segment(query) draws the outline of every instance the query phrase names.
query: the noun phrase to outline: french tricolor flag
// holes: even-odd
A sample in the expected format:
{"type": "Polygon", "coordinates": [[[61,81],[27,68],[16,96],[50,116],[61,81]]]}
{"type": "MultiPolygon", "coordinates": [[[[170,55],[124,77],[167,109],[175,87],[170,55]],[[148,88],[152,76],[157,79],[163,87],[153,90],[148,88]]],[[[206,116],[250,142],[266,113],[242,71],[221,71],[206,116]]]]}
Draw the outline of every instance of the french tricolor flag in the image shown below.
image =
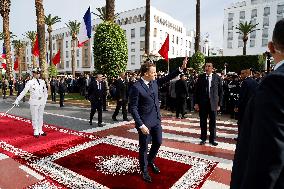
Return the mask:
{"type": "Polygon", "coordinates": [[[80,24],[80,28],[79,32],[77,36],[78,40],[78,47],[82,47],[86,41],[87,42],[91,37],[92,28],[91,24],[92,20],[91,19],[91,14],[90,7],[89,7],[84,16],[83,19],[82,23],[80,24]]]}
{"type": "Polygon", "coordinates": [[[3,49],[1,57],[4,59],[6,59],[6,50],[4,44],[3,45],[3,49]]]}

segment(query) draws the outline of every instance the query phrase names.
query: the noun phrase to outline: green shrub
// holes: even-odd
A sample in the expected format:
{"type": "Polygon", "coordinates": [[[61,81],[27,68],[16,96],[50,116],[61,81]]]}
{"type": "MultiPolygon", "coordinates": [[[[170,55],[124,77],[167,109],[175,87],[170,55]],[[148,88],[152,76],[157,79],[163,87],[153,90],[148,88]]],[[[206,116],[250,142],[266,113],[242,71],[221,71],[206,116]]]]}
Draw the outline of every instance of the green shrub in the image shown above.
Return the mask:
{"type": "Polygon", "coordinates": [[[106,74],[110,77],[115,77],[119,75],[119,73],[124,72],[126,69],[128,57],[127,42],[125,34],[123,29],[118,25],[112,22],[107,21],[100,24],[97,28],[94,37],[93,53],[94,55],[94,64],[95,72],[98,73],[106,74]]]}
{"type": "MultiPolygon", "coordinates": [[[[205,57],[205,62],[209,62],[213,63],[214,68],[217,69],[217,72],[223,72],[225,63],[227,63],[227,72],[235,72],[239,73],[242,69],[246,69],[251,68],[258,71],[264,70],[263,69],[266,61],[264,56],[262,55],[248,55],[244,56],[221,56],[209,57],[205,57]]],[[[204,67],[203,69],[204,64],[203,63],[202,67],[197,67],[202,65],[201,64],[197,64],[198,59],[194,60],[194,55],[193,57],[189,57],[187,67],[191,67],[199,71],[203,71],[204,67]]],[[[171,71],[182,65],[182,60],[183,62],[184,57],[177,57],[179,58],[170,59],[170,71],[171,71]]],[[[167,71],[167,62],[164,60],[160,60],[156,62],[158,72],[159,71],[167,71]]]]}

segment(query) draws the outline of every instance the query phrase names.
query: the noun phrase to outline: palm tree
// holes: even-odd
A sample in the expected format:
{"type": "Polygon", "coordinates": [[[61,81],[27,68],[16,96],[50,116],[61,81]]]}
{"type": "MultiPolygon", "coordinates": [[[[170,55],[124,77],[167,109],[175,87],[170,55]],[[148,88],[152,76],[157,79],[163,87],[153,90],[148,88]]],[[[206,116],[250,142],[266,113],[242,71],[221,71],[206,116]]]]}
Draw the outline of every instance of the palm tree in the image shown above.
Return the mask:
{"type": "Polygon", "coordinates": [[[23,59],[24,52],[24,48],[26,44],[26,43],[20,40],[13,40],[12,43],[13,46],[15,51],[15,54],[18,60],[19,68],[18,66],[19,72],[19,76],[23,75],[22,74],[22,63],[21,63],[23,59]]]}
{"type": "Polygon", "coordinates": [[[12,73],[11,56],[10,38],[9,21],[9,17],[11,2],[10,0],[1,0],[0,3],[0,13],[3,19],[3,28],[4,40],[4,44],[6,51],[6,58],[7,70],[6,75],[9,77],[7,78],[12,78],[12,73]]]}
{"type": "Polygon", "coordinates": [[[242,39],[244,43],[243,46],[243,55],[246,55],[246,50],[248,38],[248,35],[253,32],[257,30],[258,30],[260,29],[256,29],[256,28],[258,24],[257,22],[257,24],[253,24],[250,22],[248,23],[247,21],[243,23],[240,22],[238,26],[235,28],[239,31],[236,32],[239,33],[241,36],[242,34],[242,39]]]}
{"type": "Polygon", "coordinates": [[[106,21],[106,6],[104,6],[100,8],[96,8],[96,9],[98,12],[98,14],[94,12],[92,12],[95,16],[99,17],[99,19],[103,20],[101,21],[106,21]]]}
{"type": "Polygon", "coordinates": [[[149,44],[150,28],[150,0],[146,0],[146,20],[145,35],[145,55],[146,53],[148,57],[149,55],[149,44]]]}
{"type": "MultiPolygon", "coordinates": [[[[4,33],[2,32],[0,32],[0,41],[3,40],[4,40],[4,33]]],[[[16,37],[18,37],[11,32],[10,33],[10,39],[12,39],[16,37]]]]}
{"type": "Polygon", "coordinates": [[[56,23],[61,22],[61,18],[60,18],[57,16],[52,17],[50,13],[48,16],[45,16],[45,23],[48,27],[47,32],[48,30],[49,36],[49,46],[50,56],[49,54],[50,65],[52,65],[52,55],[53,57],[52,52],[52,38],[51,34],[53,30],[52,31],[52,26],[56,23]]]}
{"type": "MultiPolygon", "coordinates": [[[[31,41],[31,53],[33,50],[34,45],[36,38],[36,31],[28,31],[23,35],[26,37],[31,41]]],[[[36,67],[36,62],[35,57],[32,53],[32,63],[33,67],[36,67]]]]}
{"type": "Polygon", "coordinates": [[[75,47],[75,42],[77,42],[77,36],[79,32],[80,26],[80,21],[79,23],[76,19],[75,21],[69,21],[68,24],[66,24],[70,31],[72,38],[71,47],[72,45],[71,57],[72,55],[72,73],[74,79],[75,77],[75,51],[76,45],[75,47]]]}
{"type": "Polygon", "coordinates": [[[115,9],[115,0],[106,0],[106,20],[109,21],[114,21],[115,17],[115,13],[114,15],[115,9]]]}
{"type": "Polygon", "coordinates": [[[40,50],[39,59],[39,64],[42,70],[43,70],[43,75],[41,76],[45,79],[49,78],[48,77],[48,71],[46,61],[46,52],[45,33],[45,17],[43,4],[43,0],[35,0],[35,4],[37,21],[37,30],[39,46],[39,52],[40,50]]]}
{"type": "Polygon", "coordinates": [[[196,30],[195,45],[195,52],[201,51],[200,50],[200,0],[196,0],[196,30]]]}
{"type": "MultiPolygon", "coordinates": [[[[102,6],[104,7],[98,8],[95,9],[99,12],[98,13],[92,12],[93,14],[103,21],[106,21],[107,17],[106,19],[106,6],[102,6]]],[[[119,14],[120,13],[116,13],[114,16],[114,19],[116,19],[119,14]]]]}

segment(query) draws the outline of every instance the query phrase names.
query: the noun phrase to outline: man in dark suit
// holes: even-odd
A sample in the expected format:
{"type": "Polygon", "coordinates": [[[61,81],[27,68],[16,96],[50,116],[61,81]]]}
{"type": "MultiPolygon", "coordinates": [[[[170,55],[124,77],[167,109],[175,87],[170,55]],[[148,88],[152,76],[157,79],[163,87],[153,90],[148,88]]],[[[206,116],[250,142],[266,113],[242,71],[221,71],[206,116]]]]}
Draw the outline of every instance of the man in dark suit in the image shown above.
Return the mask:
{"type": "Polygon", "coordinates": [[[64,107],[64,100],[65,94],[67,90],[67,89],[64,77],[63,76],[60,80],[59,84],[58,85],[58,92],[60,96],[60,100],[59,103],[60,107],[64,107]]]}
{"type": "Polygon", "coordinates": [[[94,114],[98,111],[98,126],[101,127],[103,126],[102,121],[102,110],[103,100],[106,88],[105,83],[101,81],[103,80],[103,74],[98,74],[96,77],[96,80],[93,80],[90,84],[88,90],[88,96],[91,103],[90,121],[89,122],[91,126],[94,114]]]}
{"type": "Polygon", "coordinates": [[[186,78],[184,74],[182,74],[181,73],[180,78],[175,84],[176,100],[176,118],[179,118],[179,114],[181,113],[181,118],[184,119],[185,117],[186,100],[189,95],[188,94],[188,90],[187,85],[186,78]]]}
{"type": "Polygon", "coordinates": [[[216,117],[217,113],[220,109],[220,105],[222,101],[222,97],[223,95],[221,78],[216,74],[212,74],[213,68],[213,63],[205,63],[205,73],[200,75],[198,79],[196,84],[195,101],[195,108],[199,113],[200,119],[201,135],[200,139],[201,139],[200,145],[204,145],[206,143],[207,135],[207,119],[209,115],[209,128],[210,134],[209,139],[209,143],[214,146],[216,146],[219,144],[215,141],[216,137],[216,117]]]}
{"type": "Polygon", "coordinates": [[[284,40],[283,36],[284,32],[284,18],[276,23],[273,33],[272,41],[268,45],[269,50],[273,57],[276,64],[274,71],[265,77],[256,89],[255,93],[248,102],[241,125],[241,131],[237,145],[233,165],[231,179],[231,189],[284,189],[284,104],[284,89],[283,85],[284,81],[284,40]]]}
{"type": "Polygon", "coordinates": [[[132,87],[130,93],[130,110],[133,117],[135,121],[135,126],[139,134],[139,159],[140,167],[142,174],[142,178],[147,182],[152,182],[150,175],[149,175],[147,167],[149,166],[155,174],[161,173],[160,172],[159,168],[154,164],[154,160],[157,154],[159,149],[162,142],[162,134],[161,119],[159,103],[158,92],[158,87],[169,81],[177,76],[186,68],[187,62],[187,57],[186,57],[181,68],[164,77],[157,79],[155,78],[157,77],[156,68],[154,64],[148,61],[141,65],[140,71],[141,79],[136,82],[132,87]],[[152,140],[152,145],[148,156],[147,157],[148,145],[151,138],[152,140]]]}
{"type": "Polygon", "coordinates": [[[125,121],[129,121],[127,117],[127,111],[126,107],[128,103],[128,84],[126,81],[126,77],[124,72],[123,72],[121,73],[120,73],[119,77],[115,82],[114,84],[116,88],[116,97],[117,103],[116,108],[112,116],[113,121],[118,121],[116,117],[118,114],[120,109],[122,108],[123,120],[125,121]]]}
{"type": "Polygon", "coordinates": [[[58,89],[58,83],[56,79],[55,79],[53,75],[52,78],[50,82],[51,93],[52,101],[56,102],[56,93],[58,89]]]}
{"type": "Polygon", "coordinates": [[[258,82],[254,79],[251,76],[251,71],[250,69],[246,69],[241,71],[241,77],[243,81],[242,82],[240,90],[238,102],[237,103],[237,107],[235,108],[235,112],[238,112],[238,136],[240,133],[241,128],[240,126],[243,119],[244,112],[248,102],[250,98],[254,93],[258,85],[258,82]]]}

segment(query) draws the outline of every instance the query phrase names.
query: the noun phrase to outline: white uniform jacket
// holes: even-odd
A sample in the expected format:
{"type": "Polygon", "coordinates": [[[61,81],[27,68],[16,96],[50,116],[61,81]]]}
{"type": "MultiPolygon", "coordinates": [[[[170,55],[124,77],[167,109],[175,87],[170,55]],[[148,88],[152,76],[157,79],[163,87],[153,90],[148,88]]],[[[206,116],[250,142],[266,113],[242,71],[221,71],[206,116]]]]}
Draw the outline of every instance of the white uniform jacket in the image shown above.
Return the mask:
{"type": "Polygon", "coordinates": [[[16,100],[19,102],[26,94],[29,90],[30,94],[29,104],[32,105],[45,105],[47,101],[48,95],[47,88],[44,80],[40,79],[37,79],[39,80],[39,84],[38,82],[36,78],[32,78],[34,79],[28,81],[26,84],[24,89],[17,98],[16,100]]]}

